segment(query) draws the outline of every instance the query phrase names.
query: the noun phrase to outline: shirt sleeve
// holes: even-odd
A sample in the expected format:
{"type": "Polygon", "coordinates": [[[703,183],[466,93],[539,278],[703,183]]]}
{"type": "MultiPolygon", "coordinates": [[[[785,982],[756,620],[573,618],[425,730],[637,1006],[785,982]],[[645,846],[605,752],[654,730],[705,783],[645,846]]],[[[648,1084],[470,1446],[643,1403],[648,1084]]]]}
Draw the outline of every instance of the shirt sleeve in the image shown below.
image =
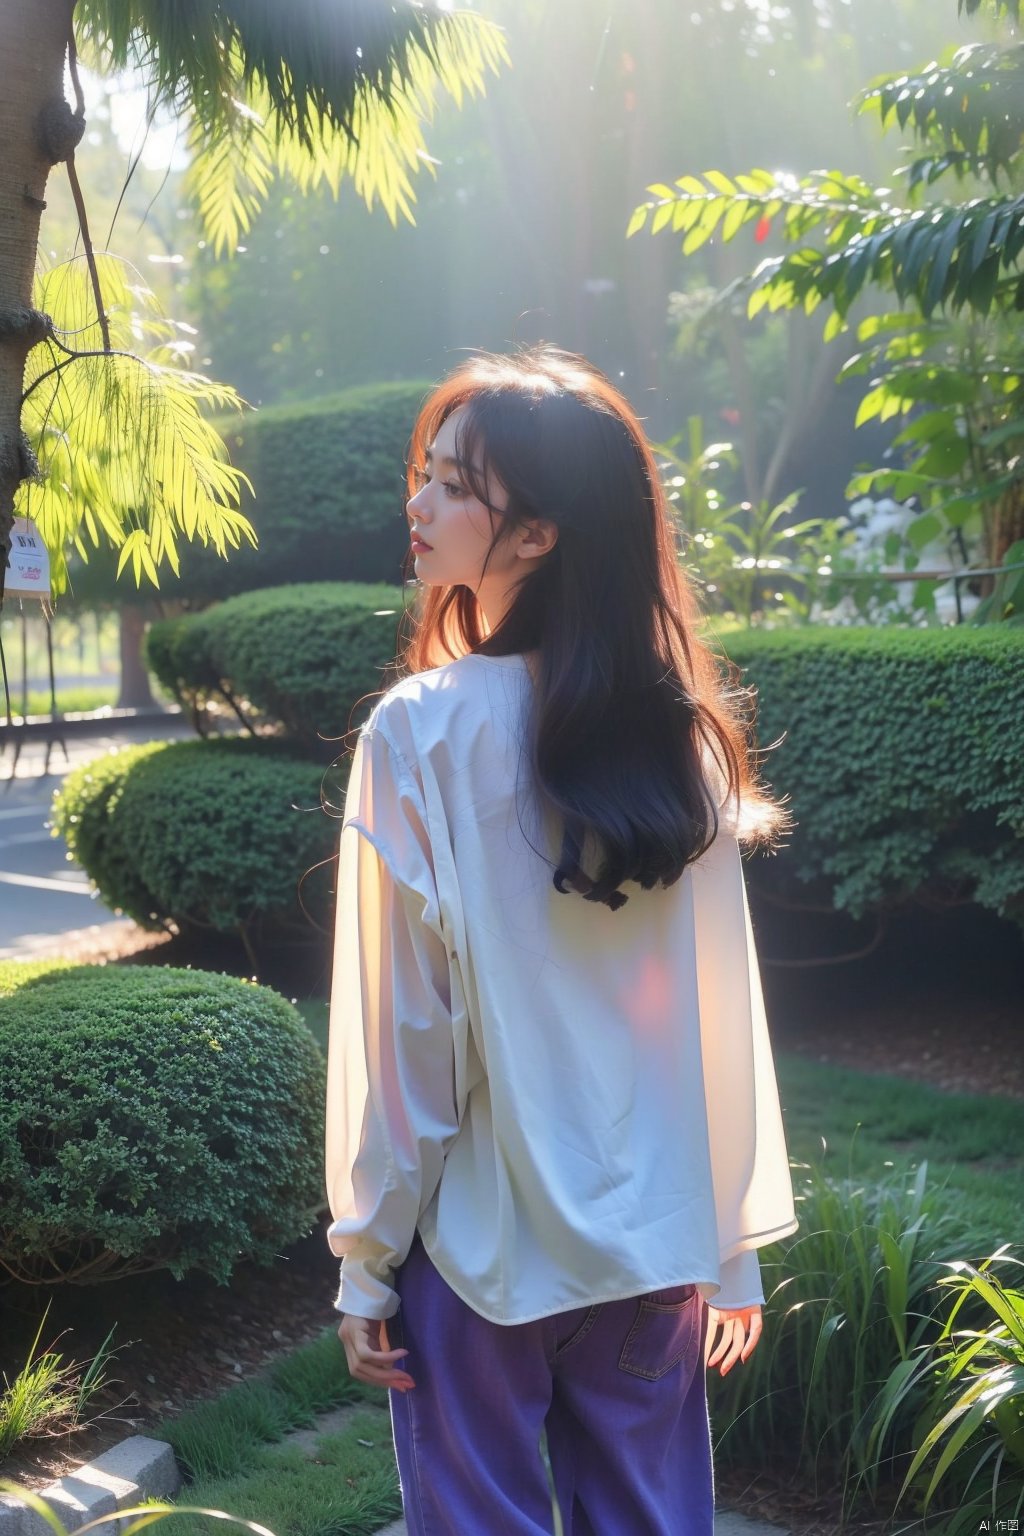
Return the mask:
{"type": "Polygon", "coordinates": [[[756,1250],[744,1251],[720,1265],[721,1289],[710,1304],[720,1310],[734,1310],[764,1304],[765,1300],[760,1272],[760,1266],[756,1250]]]}
{"type": "Polygon", "coordinates": [[[448,951],[442,929],[424,802],[415,775],[379,729],[364,729],[357,742],[350,773],[339,847],[338,889],[328,1051],[325,1162],[331,1222],[327,1234],[330,1251],[343,1259],[336,1310],[364,1317],[387,1318],[399,1309],[392,1273],[407,1257],[420,1215],[431,1200],[442,1175],[446,1148],[458,1130],[448,951]]]}
{"type": "Polygon", "coordinates": [[[723,1309],[764,1303],[756,1250],[798,1229],[788,1153],[736,826],[726,817],[706,854],[692,866],[701,1046],[713,1191],[719,1239],[721,1290],[708,1300],[723,1309]]]}

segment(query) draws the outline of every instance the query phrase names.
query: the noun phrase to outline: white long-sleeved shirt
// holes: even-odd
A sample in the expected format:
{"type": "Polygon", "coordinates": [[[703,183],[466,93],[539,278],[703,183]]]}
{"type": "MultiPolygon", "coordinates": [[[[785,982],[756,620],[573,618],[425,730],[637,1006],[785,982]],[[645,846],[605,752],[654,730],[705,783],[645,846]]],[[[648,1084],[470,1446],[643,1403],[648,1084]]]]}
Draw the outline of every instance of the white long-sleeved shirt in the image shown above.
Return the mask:
{"type": "Polygon", "coordinates": [[[470,655],[399,682],[379,701],[357,739],[342,822],[328,1060],[326,1163],[330,1251],[343,1259],[336,1310],[373,1318],[391,1317],[400,1304],[391,1282],[418,1232],[442,1278],[479,1314],[505,1325],[686,1282],[723,1310],[764,1302],[756,1249],[797,1230],[792,1183],[739,848],[722,807],[718,837],[668,890],[622,882],[629,901],[617,911],[553,888],[561,825],[530,793],[528,758],[519,759],[533,683],[525,658],[470,655]]]}

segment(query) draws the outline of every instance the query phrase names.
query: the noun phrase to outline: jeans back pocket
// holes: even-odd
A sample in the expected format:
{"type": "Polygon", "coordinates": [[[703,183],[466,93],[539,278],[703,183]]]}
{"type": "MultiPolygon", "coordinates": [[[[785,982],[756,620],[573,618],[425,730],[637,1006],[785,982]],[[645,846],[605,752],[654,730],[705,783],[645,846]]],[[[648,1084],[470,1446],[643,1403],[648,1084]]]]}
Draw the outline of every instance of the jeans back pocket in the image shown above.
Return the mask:
{"type": "Polygon", "coordinates": [[[659,1379],[686,1357],[699,1339],[699,1323],[702,1298],[693,1283],[663,1289],[638,1298],[636,1315],[625,1341],[619,1360],[620,1369],[649,1380],[659,1379]]]}

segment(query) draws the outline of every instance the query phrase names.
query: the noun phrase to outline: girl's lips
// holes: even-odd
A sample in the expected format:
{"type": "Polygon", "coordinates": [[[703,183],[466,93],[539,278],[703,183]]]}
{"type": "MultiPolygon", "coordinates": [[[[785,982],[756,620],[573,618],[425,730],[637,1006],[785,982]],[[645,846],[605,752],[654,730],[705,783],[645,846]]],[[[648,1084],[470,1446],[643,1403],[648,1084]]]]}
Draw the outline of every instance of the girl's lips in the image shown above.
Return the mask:
{"type": "Polygon", "coordinates": [[[411,539],[411,546],[414,552],[420,550],[430,550],[433,548],[422,540],[414,536],[411,539]]]}

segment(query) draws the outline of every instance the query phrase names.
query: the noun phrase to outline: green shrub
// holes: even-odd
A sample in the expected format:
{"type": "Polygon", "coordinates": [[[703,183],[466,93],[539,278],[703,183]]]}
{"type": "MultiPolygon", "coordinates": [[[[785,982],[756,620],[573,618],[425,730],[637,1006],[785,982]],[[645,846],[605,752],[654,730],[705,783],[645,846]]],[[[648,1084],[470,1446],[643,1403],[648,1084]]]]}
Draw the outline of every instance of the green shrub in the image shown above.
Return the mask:
{"type": "MultiPolygon", "coordinates": [[[[795,814],[796,826],[779,859],[757,861],[758,877],[791,887],[816,881],[833,906],[856,917],[929,899],[974,901],[1024,928],[1024,634],[1009,627],[958,628],[935,630],[823,628],[730,633],[723,645],[758,693],[758,738],[762,746],[785,738],[765,759],[764,775],[795,814]]],[[[231,690],[279,721],[309,750],[332,754],[316,736],[337,737],[359,720],[349,714],[356,703],[386,685],[385,668],[392,661],[403,592],[398,588],[318,584],[247,595],[178,622],[178,651],[191,657],[185,686],[199,690],[217,669],[231,690]]],[[[161,682],[173,687],[172,674],[160,670],[161,682]]]]}
{"type": "Polygon", "coordinates": [[[820,881],[835,907],[854,915],[906,904],[920,897],[976,902],[1024,928],[1024,634],[1020,629],[955,627],[937,630],[805,628],[729,634],[724,649],[758,691],[758,739],[762,747],[786,737],[764,760],[764,775],[778,797],[786,797],[798,824],[779,859],[760,863],[758,870],[795,882],[820,881]]]}
{"type": "Polygon", "coordinates": [[[256,530],[260,546],[255,550],[246,543],[223,560],[211,549],[191,548],[180,577],[161,577],[161,596],[209,601],[257,588],[313,580],[398,581],[409,534],[404,516],[405,458],[415,418],[431,382],[415,380],[368,385],[298,404],[273,407],[219,421],[233,464],[251,479],[256,498],[244,491],[242,509],[256,530]]]}
{"type": "Polygon", "coordinates": [[[322,1136],[326,1082],[323,1056],[293,1007],[272,990],[225,976],[177,968],[6,964],[0,966],[0,1265],[16,1279],[96,1281],[166,1267],[178,1278],[195,1268],[226,1284],[240,1259],[269,1265],[284,1246],[308,1234],[323,1203],[322,1136]]]}
{"type": "Polygon", "coordinates": [[[303,885],[302,897],[309,919],[299,906],[298,885],[305,872],[336,854],[338,823],[321,809],[322,768],[292,755],[281,742],[235,739],[149,743],[91,761],[69,773],[53,802],[52,822],[108,903],[151,929],[166,921],[238,933],[252,946],[265,937],[311,936],[310,918],[326,930],[329,920],[330,867],[321,868],[303,885]]]}
{"type": "Polygon", "coordinates": [[[204,613],[151,623],[143,640],[143,655],[146,663],[161,686],[186,709],[191,713],[196,724],[206,702],[221,692],[221,681],[210,656],[203,623],[204,613]]]}
{"type": "Polygon", "coordinates": [[[366,695],[375,695],[385,684],[384,670],[394,660],[398,626],[403,607],[403,589],[381,585],[325,582],[272,588],[235,597],[201,612],[151,626],[147,642],[147,659],[162,684],[174,692],[186,707],[200,707],[222,689],[254,710],[277,721],[304,749],[334,755],[339,748],[325,748],[321,737],[340,738],[350,727],[352,710],[366,695]]]}

